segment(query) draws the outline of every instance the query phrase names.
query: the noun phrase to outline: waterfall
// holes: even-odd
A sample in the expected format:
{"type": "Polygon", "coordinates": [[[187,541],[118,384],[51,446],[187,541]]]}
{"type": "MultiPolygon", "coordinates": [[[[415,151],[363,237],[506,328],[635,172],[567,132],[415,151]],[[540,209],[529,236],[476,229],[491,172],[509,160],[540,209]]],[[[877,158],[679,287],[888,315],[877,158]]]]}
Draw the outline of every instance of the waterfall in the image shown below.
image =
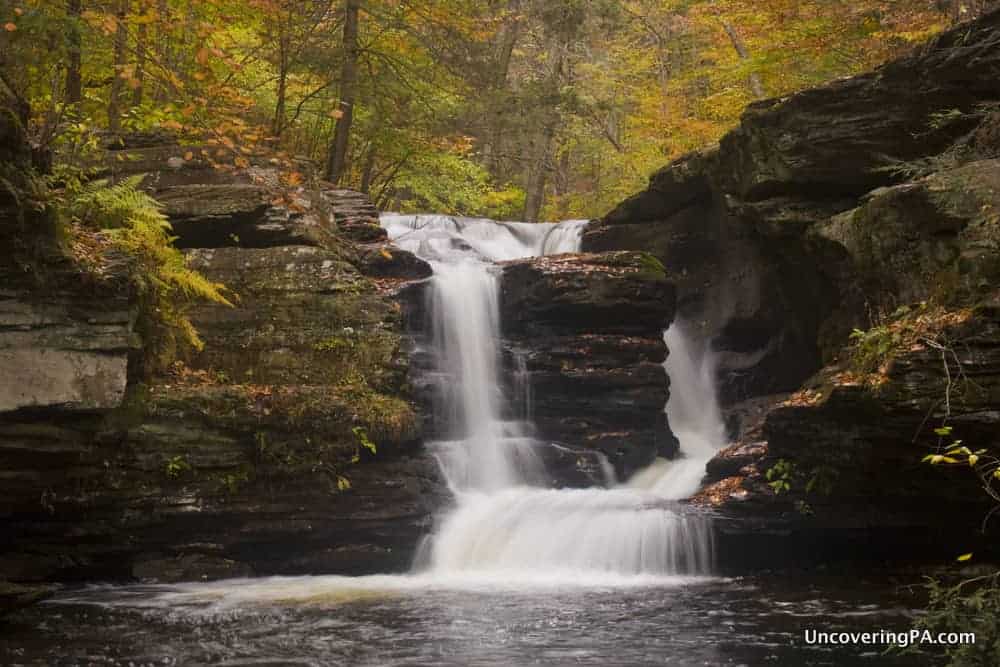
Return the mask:
{"type": "Polygon", "coordinates": [[[579,252],[584,221],[529,224],[444,216],[384,214],[381,221],[395,243],[430,262],[435,271],[428,285],[427,300],[440,410],[446,411],[447,434],[429,444],[456,499],[422,549],[421,561],[430,574],[448,576],[465,573],[499,574],[505,577],[575,573],[585,578],[601,574],[628,575],[707,574],[711,568],[711,532],[705,518],[680,510],[674,501],[692,494],[704,472],[705,463],[721,442],[721,422],[715,402],[711,359],[676,326],[664,333],[672,354],[665,365],[675,388],[668,409],[670,420],[676,420],[684,457],[674,462],[658,461],[626,486],[565,490],[546,489],[546,473],[535,452],[539,444],[532,436],[530,409],[512,410],[500,387],[499,275],[495,262],[548,254],[579,252]]]}
{"type": "Polygon", "coordinates": [[[678,499],[687,497],[698,490],[707,463],[726,442],[725,428],[715,390],[716,362],[705,341],[699,341],[689,334],[683,321],[674,324],[663,334],[669,353],[664,365],[671,382],[671,390],[666,409],[671,427],[680,442],[681,457],[674,461],[660,459],[629,481],[632,488],[644,489],[666,498],[678,499]]]}

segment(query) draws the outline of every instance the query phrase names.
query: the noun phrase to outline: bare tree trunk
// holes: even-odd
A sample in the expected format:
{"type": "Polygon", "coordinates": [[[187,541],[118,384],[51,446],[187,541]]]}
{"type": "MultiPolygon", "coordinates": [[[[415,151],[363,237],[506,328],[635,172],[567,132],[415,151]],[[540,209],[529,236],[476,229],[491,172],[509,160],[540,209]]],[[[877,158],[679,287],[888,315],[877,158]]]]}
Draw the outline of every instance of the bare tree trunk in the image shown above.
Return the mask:
{"type": "MultiPolygon", "coordinates": [[[[731,24],[724,22],[722,25],[740,59],[746,61],[750,59],[750,54],[744,43],[735,29],[731,24]]],[[[751,91],[755,99],[764,99],[766,95],[762,82],[758,73],[752,72],[749,76],[748,82],[751,91]]]]}
{"type": "Polygon", "coordinates": [[[551,69],[547,74],[547,90],[546,97],[550,106],[545,110],[539,139],[535,145],[535,150],[528,165],[528,175],[526,183],[526,194],[524,218],[529,222],[539,221],[544,204],[546,187],[549,174],[552,170],[552,149],[557,127],[561,121],[559,107],[560,89],[564,79],[566,44],[554,39],[549,48],[549,61],[551,69]]]}
{"type": "Polygon", "coordinates": [[[365,161],[362,172],[362,178],[360,187],[360,191],[366,194],[370,192],[373,178],[376,156],[376,147],[373,142],[366,152],[365,161]]]}
{"type": "Polygon", "coordinates": [[[513,52],[521,33],[520,0],[509,0],[508,10],[513,17],[505,23],[502,29],[495,70],[493,74],[492,86],[494,94],[492,111],[489,130],[489,138],[484,149],[484,156],[488,170],[495,178],[500,176],[503,149],[502,144],[505,126],[505,115],[509,111],[500,101],[500,92],[506,88],[513,52]]]}
{"type": "Polygon", "coordinates": [[[360,0],[346,0],[345,5],[344,41],[345,57],[341,72],[340,91],[341,116],[337,120],[332,143],[329,152],[326,174],[326,180],[336,183],[340,181],[348,167],[348,153],[350,134],[353,121],[353,113],[357,92],[357,70],[359,55],[358,35],[360,0]]]}
{"type": "Polygon", "coordinates": [[[539,222],[545,198],[545,190],[550,166],[552,145],[555,133],[555,122],[548,122],[542,130],[535,154],[529,167],[529,177],[526,192],[524,219],[529,222],[539,222]]]}
{"type": "Polygon", "coordinates": [[[559,159],[556,165],[555,177],[553,183],[555,194],[559,196],[565,195],[571,192],[571,170],[570,153],[565,150],[560,153],[559,159]]]}
{"type": "Polygon", "coordinates": [[[284,129],[286,116],[287,79],[288,75],[290,42],[287,29],[279,19],[279,48],[278,79],[276,95],[277,98],[272,126],[272,134],[276,137],[280,137],[284,129]]]}
{"type": "Polygon", "coordinates": [[[121,75],[125,64],[127,40],[127,33],[125,24],[128,8],[128,0],[118,0],[116,14],[117,27],[114,42],[113,76],[109,95],[108,112],[108,130],[113,134],[119,134],[121,130],[121,97],[124,81],[121,75]]]}
{"type": "Polygon", "coordinates": [[[145,71],[147,56],[148,27],[144,21],[138,25],[137,34],[136,53],[137,57],[135,75],[136,84],[133,90],[132,101],[132,106],[141,106],[144,95],[145,71]]]}
{"type": "Polygon", "coordinates": [[[67,0],[67,13],[73,24],[68,35],[69,47],[68,61],[66,72],[65,94],[66,104],[75,105],[82,102],[82,49],[80,29],[82,10],[82,0],[67,0]]]}
{"type": "MultiPolygon", "coordinates": [[[[169,23],[169,8],[166,0],[157,0],[157,22],[156,41],[157,57],[161,68],[171,68],[170,34],[169,23]]],[[[156,102],[161,104],[167,101],[169,97],[169,91],[167,85],[160,85],[157,90],[155,97],[156,102]]]]}

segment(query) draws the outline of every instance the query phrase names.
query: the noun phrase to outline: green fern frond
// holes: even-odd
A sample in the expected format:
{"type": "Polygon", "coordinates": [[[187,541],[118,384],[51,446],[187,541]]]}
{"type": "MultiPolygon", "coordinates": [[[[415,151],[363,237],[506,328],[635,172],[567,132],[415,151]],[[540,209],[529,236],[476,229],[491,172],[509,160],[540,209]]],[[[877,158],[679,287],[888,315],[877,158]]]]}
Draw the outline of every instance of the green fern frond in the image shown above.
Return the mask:
{"type": "Polygon", "coordinates": [[[145,342],[149,371],[165,368],[185,349],[200,351],[204,344],[187,315],[189,307],[198,301],[233,306],[224,285],[209,280],[188,266],[185,255],[173,245],[172,229],[158,201],[139,189],[142,179],[140,174],[110,185],[109,181],[95,181],[84,185],[65,199],[64,213],[85,226],[103,231],[118,248],[133,259],[131,282],[140,305],[140,312],[137,327],[145,342]]]}

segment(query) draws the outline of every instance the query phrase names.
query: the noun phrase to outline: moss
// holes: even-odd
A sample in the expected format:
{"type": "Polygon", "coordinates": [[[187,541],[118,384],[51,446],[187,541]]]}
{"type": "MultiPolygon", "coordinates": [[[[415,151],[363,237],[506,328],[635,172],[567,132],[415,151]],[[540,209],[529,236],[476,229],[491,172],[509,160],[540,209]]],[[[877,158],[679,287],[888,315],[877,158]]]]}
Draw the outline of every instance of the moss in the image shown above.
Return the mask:
{"type": "Polygon", "coordinates": [[[915,346],[924,346],[932,342],[938,345],[937,339],[943,337],[950,328],[967,321],[974,313],[970,308],[952,309],[924,302],[913,307],[903,306],[868,330],[855,330],[851,336],[852,343],[850,361],[852,370],[863,378],[869,387],[879,387],[885,382],[892,362],[900,353],[911,349],[915,346]]]}
{"type": "Polygon", "coordinates": [[[660,260],[650,253],[642,252],[638,254],[638,261],[642,269],[642,273],[657,279],[667,277],[666,268],[660,260]]]}
{"type": "Polygon", "coordinates": [[[624,251],[603,254],[600,258],[600,263],[606,266],[616,268],[631,269],[639,278],[650,280],[660,280],[667,277],[666,268],[658,258],[648,252],[624,251]]]}

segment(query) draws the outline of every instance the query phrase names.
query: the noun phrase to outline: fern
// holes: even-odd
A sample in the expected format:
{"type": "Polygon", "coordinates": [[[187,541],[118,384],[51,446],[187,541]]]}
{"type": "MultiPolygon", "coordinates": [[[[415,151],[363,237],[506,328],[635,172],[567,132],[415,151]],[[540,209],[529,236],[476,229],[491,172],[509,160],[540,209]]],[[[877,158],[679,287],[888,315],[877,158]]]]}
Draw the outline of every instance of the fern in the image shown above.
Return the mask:
{"type": "Polygon", "coordinates": [[[202,350],[203,343],[187,315],[190,308],[195,302],[209,302],[232,306],[223,285],[211,281],[189,267],[183,254],[172,244],[171,227],[158,202],[138,187],[142,179],[141,174],[110,185],[107,181],[96,181],[85,184],[64,198],[64,213],[84,226],[101,231],[114,243],[115,247],[132,259],[131,280],[139,306],[137,329],[144,339],[146,373],[164,369],[187,349],[202,350]]]}

